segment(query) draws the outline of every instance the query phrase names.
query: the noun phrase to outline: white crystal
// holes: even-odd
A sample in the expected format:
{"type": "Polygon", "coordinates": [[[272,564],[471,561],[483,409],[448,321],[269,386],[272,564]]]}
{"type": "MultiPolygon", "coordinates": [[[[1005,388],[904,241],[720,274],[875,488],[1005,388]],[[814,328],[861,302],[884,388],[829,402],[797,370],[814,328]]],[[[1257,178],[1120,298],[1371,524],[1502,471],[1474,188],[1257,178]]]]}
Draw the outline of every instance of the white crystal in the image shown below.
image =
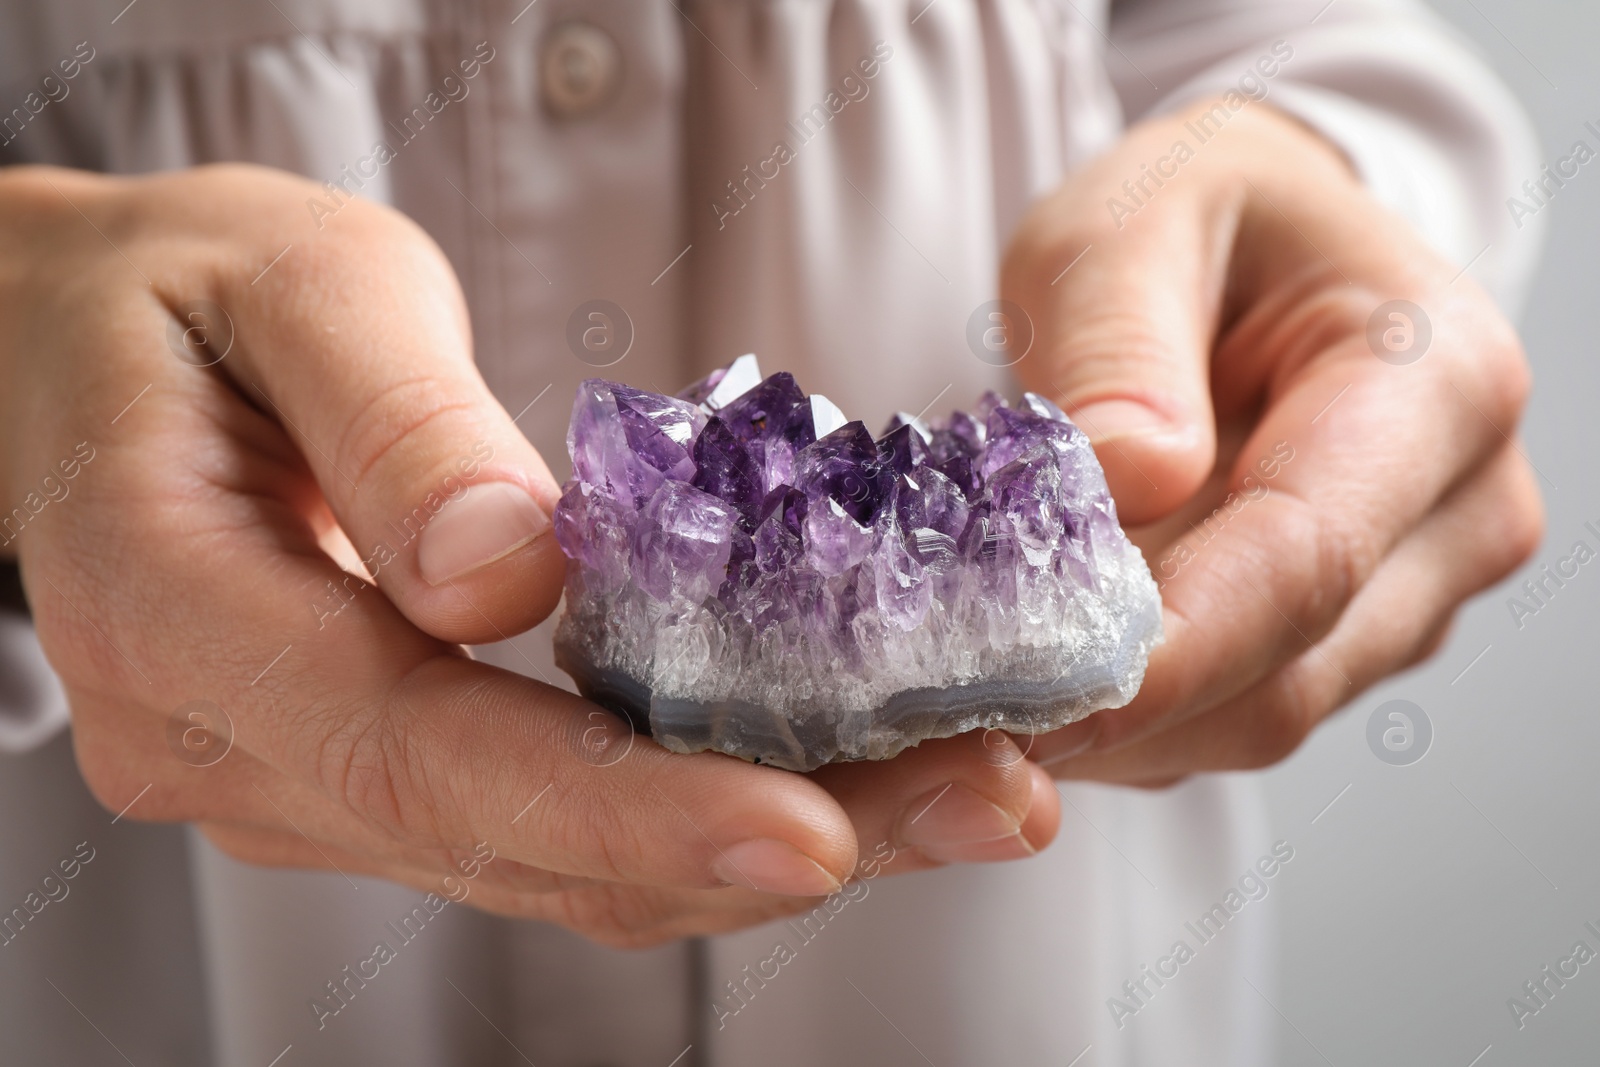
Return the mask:
{"type": "Polygon", "coordinates": [[[822,394],[811,394],[809,398],[812,414],[815,435],[819,439],[845,425],[849,421],[841,409],[822,394]]]}
{"type": "Polygon", "coordinates": [[[763,377],[754,353],[741,356],[730,365],[724,375],[701,405],[706,411],[713,413],[761,383],[763,377]]]}

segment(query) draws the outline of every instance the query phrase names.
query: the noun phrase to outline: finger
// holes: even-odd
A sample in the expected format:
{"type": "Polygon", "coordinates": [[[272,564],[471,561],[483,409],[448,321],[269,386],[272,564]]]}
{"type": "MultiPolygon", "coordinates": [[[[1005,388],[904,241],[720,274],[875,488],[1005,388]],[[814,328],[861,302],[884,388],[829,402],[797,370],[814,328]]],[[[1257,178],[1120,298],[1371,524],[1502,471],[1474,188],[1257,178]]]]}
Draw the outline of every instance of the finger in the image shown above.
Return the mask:
{"type": "MultiPolygon", "coordinates": [[[[538,878],[539,873],[498,856],[484,861],[481,853],[458,850],[426,859],[384,860],[291,833],[242,824],[202,823],[199,829],[216,848],[235,860],[255,866],[326,871],[347,878],[376,877],[507,918],[554,923],[601,944],[619,948],[643,948],[686,937],[728,932],[819,908],[816,898],[778,896],[735,887],[712,890],[663,889],[577,879],[538,878]]],[[[858,901],[866,892],[856,891],[850,895],[858,901]]]]}
{"type": "Polygon", "coordinates": [[[1238,697],[1160,733],[1117,750],[1089,754],[1050,766],[1055,775],[1135,784],[1192,773],[1268,766],[1289,755],[1328,714],[1389,674],[1412,665],[1436,649],[1459,603],[1509,574],[1535,551],[1542,535],[1542,510],[1534,477],[1516,450],[1506,445],[1482,473],[1453,492],[1443,505],[1393,550],[1323,641],[1238,697]]]}
{"type": "MultiPolygon", "coordinates": [[[[73,715],[75,755],[97,800],[120,820],[204,823],[214,829],[213,839],[230,855],[258,865],[331,869],[389,877],[391,871],[406,870],[435,879],[468,866],[488,842],[476,842],[472,848],[419,848],[374,832],[352,811],[329,807],[321,793],[281,774],[235,743],[233,718],[213,704],[184,714],[185,705],[170,715],[132,713],[123,701],[102,699],[74,690],[68,692],[73,715]],[[321,836],[314,841],[301,827],[313,827],[321,836]]],[[[484,879],[519,894],[563,891],[591,884],[597,880],[549,872],[502,857],[484,879]]]]}
{"type": "MultiPolygon", "coordinates": [[[[1051,779],[995,730],[940,742],[928,742],[882,765],[837,764],[814,772],[851,811],[862,844],[855,870],[834,899],[860,902],[877,878],[923,870],[950,862],[990,862],[1027,856],[1049,844],[1060,826],[1060,798],[1051,779]],[[944,776],[965,775],[965,785],[950,783],[922,794],[892,822],[883,815],[897,804],[882,805],[873,798],[871,770],[890,771],[904,763],[906,782],[895,790],[903,795],[944,776]],[[925,846],[904,843],[930,834],[919,824],[945,818],[947,824],[932,851],[952,850],[948,859],[934,859],[925,846]],[[998,807],[986,795],[1003,792],[1011,810],[998,819],[964,795],[985,796],[980,804],[998,807]],[[1021,768],[1027,780],[1028,800],[1017,797],[1021,768]],[[1019,801],[1026,805],[1016,830],[1009,834],[1019,801]],[[971,770],[979,759],[988,770],[979,776],[971,770]],[[934,815],[949,800],[955,800],[946,814],[934,815]],[[981,841],[991,832],[1006,836],[981,841]],[[876,836],[888,825],[890,837],[876,836]],[[1026,848],[1012,844],[1020,836],[1026,848]]],[[[737,885],[714,892],[591,884],[564,894],[559,908],[549,899],[511,903],[509,913],[557,922],[609,943],[636,947],[679,937],[715,934],[814,910],[823,922],[838,904],[824,908],[814,900],[759,893],[737,885]]],[[[494,911],[501,902],[482,904],[494,911]]]]}
{"type": "Polygon", "coordinates": [[[364,769],[347,789],[353,803],[393,836],[423,844],[486,838],[510,858],[559,872],[641,884],[709,888],[727,883],[799,896],[834,892],[855,860],[855,839],[847,816],[821,788],[798,775],[736,761],[715,753],[674,755],[613,719],[614,738],[603,750],[619,753],[614,763],[591,763],[595,730],[605,714],[576,696],[514,674],[442,656],[413,669],[394,689],[381,733],[361,740],[350,761],[364,769]]]}
{"type": "Polygon", "coordinates": [[[487,893],[479,906],[500,915],[554,923],[600,943],[617,948],[644,948],[683,938],[721,934],[827,906],[816,898],[765,894],[734,886],[713,890],[673,889],[611,883],[533,898],[505,898],[487,893]]]}
{"type": "Polygon", "coordinates": [[[1036,330],[1033,350],[1014,368],[1028,386],[1054,398],[1092,439],[1124,521],[1151,520],[1189,498],[1211,469],[1215,448],[1209,381],[1210,350],[1217,322],[1238,207],[1222,187],[1197,179],[1175,185],[1133,219],[1114,220],[1105,207],[1109,198],[1123,198],[1126,160],[1159,156],[1171,143],[1151,128],[1133,130],[1124,149],[1082,171],[1031,213],[1019,229],[1002,270],[1002,294],[1025,310],[1036,330]]]}
{"type": "Polygon", "coordinates": [[[80,507],[74,536],[104,545],[140,545],[139,567],[59,553],[39,561],[39,575],[54,582],[76,607],[46,599],[54,655],[82,660],[83,688],[158,711],[146,728],[159,739],[165,713],[201,697],[226,708],[236,724],[237,745],[312,796],[273,797],[307,835],[359,852],[372,844],[349,834],[352,814],[365,833],[422,848],[459,848],[487,840],[510,859],[569,875],[703,888],[734,882],[803,896],[833,891],[855,862],[855,838],[847,816],[823,789],[801,776],[710,754],[680,757],[638,738],[612,766],[594,755],[595,717],[621,727],[600,709],[568,693],[465,659],[457,649],[420,632],[382,595],[356,592],[331,621],[308,609],[342,573],[315,545],[314,530],[292,506],[296,476],[263,457],[193,442],[214,440],[217,427],[264,420],[214,381],[209,393],[152,395],[140,426],[149,451],[108,449],[80,479],[81,489],[140,501],[136,508],[80,507]],[[144,462],[150,453],[174,457],[162,465],[144,462]]]}
{"type": "Polygon", "coordinates": [[[812,773],[811,778],[828,790],[850,816],[863,856],[892,857],[904,849],[915,854],[896,870],[910,870],[944,863],[986,862],[1026,858],[1051,841],[1059,818],[1059,802],[1053,789],[1040,792],[1023,752],[1009,737],[998,731],[975,731],[955,737],[924,742],[889,761],[830,765],[812,773]]]}
{"type": "MultiPolygon", "coordinates": [[[[825,923],[842,903],[864,900],[876,879],[942,865],[919,846],[902,843],[921,834],[919,815],[931,824],[943,803],[957,798],[946,817],[960,843],[933,846],[966,852],[951,860],[986,862],[1029,855],[1052,841],[1060,822],[1059,796],[1051,779],[996,730],[943,742],[928,742],[882,765],[833,765],[812,774],[825,781],[852,814],[862,846],[853,874],[829,902],[759,893],[737,885],[714,892],[591,884],[562,895],[559,905],[550,899],[512,903],[508,913],[554,921],[609,943],[637,947],[679,937],[715,934],[810,911],[825,923]],[[942,777],[963,776],[965,784],[925,791],[895,820],[883,814],[900,806],[897,799],[885,805],[872,795],[873,771],[890,772],[904,763],[906,781],[892,789],[904,795],[942,777]],[[958,811],[963,793],[978,794],[1004,793],[1013,811],[985,826],[983,820],[992,818],[981,806],[958,811]],[[1018,800],[1018,768],[1025,769],[1029,797],[1016,833],[977,843],[970,839],[1010,830],[1018,800]],[[1016,849],[1010,842],[1019,835],[1028,849],[1016,849]],[[901,822],[913,825],[908,834],[897,833],[901,822]],[[889,837],[876,836],[884,826],[892,826],[889,837]],[[973,773],[979,760],[987,771],[973,773]]],[[[500,901],[481,905],[496,911],[500,901]]]]}
{"type": "Polygon", "coordinates": [[[565,879],[501,860],[488,853],[460,850],[441,850],[427,855],[418,850],[399,858],[347,850],[333,841],[317,841],[298,833],[248,823],[200,822],[197,827],[214,847],[236,861],[257,867],[325,871],[348,880],[365,877],[381,879],[507,917],[543,919],[553,910],[549,900],[557,893],[593,883],[580,879],[565,879]]]}
{"type": "MultiPolygon", "coordinates": [[[[467,312],[457,281],[442,252],[418,227],[391,210],[352,200],[314,239],[303,239],[265,275],[252,263],[217,270],[216,297],[229,316],[238,341],[220,365],[246,400],[282,424],[304,456],[366,571],[419,627],[446,640],[485,643],[524,630],[552,611],[559,594],[565,561],[551,534],[550,519],[559,491],[544,462],[491,393],[474,365],[467,312]]],[[[253,180],[238,187],[246,208],[260,200],[264,219],[282,224],[285,196],[303,213],[305,183],[248,172],[253,180]]],[[[276,249],[282,241],[264,234],[261,240],[276,249]]]]}
{"type": "MultiPolygon", "coordinates": [[[[1527,395],[1527,374],[1514,337],[1490,307],[1438,291],[1431,299],[1437,313],[1431,358],[1403,368],[1374,359],[1362,334],[1349,334],[1278,387],[1268,412],[1235,462],[1228,506],[1216,514],[1220,531],[1197,528],[1180,542],[1191,561],[1163,586],[1167,643],[1153,654],[1144,686],[1129,707],[1100,717],[1097,749],[1115,747],[1210,707],[1242,691],[1324,636],[1396,542],[1412,530],[1454,484],[1505,444],[1527,395]],[[1263,469],[1269,474],[1247,491],[1244,478],[1263,469]]],[[[1366,320],[1359,294],[1339,294],[1324,301],[1347,319],[1366,320]]]]}
{"type": "MultiPolygon", "coordinates": [[[[509,900],[491,897],[479,905],[501,913],[557,923],[603,943],[621,947],[646,947],[679,938],[724,933],[788,916],[810,913],[800,924],[819,930],[845,907],[866,899],[878,878],[927,868],[933,864],[914,849],[896,849],[882,841],[863,852],[845,886],[825,900],[762,893],[736,885],[716,890],[664,889],[607,883],[584,886],[569,892],[509,900]]],[[[1036,803],[1022,831],[1033,840],[1046,841],[1060,815],[1058,805],[1049,805],[1048,826],[1033,827],[1033,815],[1047,806],[1036,803]]],[[[1053,783],[1036,772],[1034,788],[1054,792],[1053,783]]]]}
{"type": "Polygon", "coordinates": [[[289,827],[278,817],[278,825],[210,820],[196,823],[208,839],[228,856],[254,866],[332,871],[346,877],[379,877],[458,898],[464,896],[459,883],[471,882],[471,889],[489,891],[502,902],[516,899],[525,911],[533,897],[603,885],[603,881],[555,874],[499,857],[485,841],[472,848],[426,850],[395,848],[354,852],[331,840],[315,840],[289,827]]]}
{"type": "Polygon", "coordinates": [[[203,836],[222,853],[237,861],[260,867],[285,869],[324,870],[348,877],[376,877],[420,888],[436,889],[442,879],[454,873],[447,864],[403,863],[345,850],[331,841],[316,842],[290,830],[273,829],[248,823],[204,821],[196,824],[203,836]]]}
{"type": "MultiPolygon", "coordinates": [[[[1199,530],[1185,539],[1184,548],[1206,553],[1164,587],[1168,644],[1153,655],[1143,690],[1129,707],[1066,731],[1044,745],[1046,759],[1062,744],[1113,748],[1198,712],[1246,688],[1323,635],[1385,554],[1462,474],[1476,466],[1513,426],[1527,390],[1526,372],[1514,336],[1488,303],[1368,199],[1323,145],[1327,174],[1290,182],[1262,175],[1263,188],[1240,182],[1230,153],[1207,155],[1183,181],[1141,210],[1137,222],[1159,227],[1170,212],[1213,221],[1238,242],[1226,279],[1231,310],[1214,359],[1218,414],[1227,423],[1251,419],[1263,405],[1269,411],[1229,478],[1236,501],[1246,467],[1281,441],[1306,458],[1274,486],[1282,491],[1240,513],[1218,544],[1199,530]],[[1392,367],[1373,358],[1364,335],[1372,308],[1395,296],[1427,305],[1439,326],[1430,359],[1414,367],[1392,367]],[[1347,400],[1330,411],[1330,400],[1346,392],[1347,400]]],[[[1319,141],[1280,119],[1262,117],[1272,136],[1303,158],[1317,159],[1319,141]]],[[[1189,260],[1196,245],[1179,245],[1189,260]]]]}

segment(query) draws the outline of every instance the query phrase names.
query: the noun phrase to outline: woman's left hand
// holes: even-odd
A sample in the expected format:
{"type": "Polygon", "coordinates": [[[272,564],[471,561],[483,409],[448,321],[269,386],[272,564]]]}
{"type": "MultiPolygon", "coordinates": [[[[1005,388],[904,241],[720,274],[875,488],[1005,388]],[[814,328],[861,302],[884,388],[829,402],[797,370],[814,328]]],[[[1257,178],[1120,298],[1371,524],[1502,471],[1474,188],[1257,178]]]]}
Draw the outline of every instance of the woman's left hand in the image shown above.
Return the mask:
{"type": "Polygon", "coordinates": [[[1287,757],[1318,723],[1367,687],[1436,650],[1461,602],[1508,574],[1532,553],[1542,537],[1542,509],[1534,474],[1513,438],[1531,380],[1517,337],[1487,295],[1363,189],[1340,154],[1313,132],[1265,104],[1249,103],[1199,146],[1186,122],[1223,106],[1209,100],[1182,114],[1146,122],[1035,208],[1018,232],[1004,267],[1002,294],[1025,310],[1037,330],[1031,352],[1015,367],[1028,387],[1058,400],[1095,443],[1120,511],[1162,587],[1167,642],[1153,653],[1144,686],[1133,703],[1032,741],[1030,756],[1061,777],[1161,786],[1195,772],[1261,767],[1287,757]]]}

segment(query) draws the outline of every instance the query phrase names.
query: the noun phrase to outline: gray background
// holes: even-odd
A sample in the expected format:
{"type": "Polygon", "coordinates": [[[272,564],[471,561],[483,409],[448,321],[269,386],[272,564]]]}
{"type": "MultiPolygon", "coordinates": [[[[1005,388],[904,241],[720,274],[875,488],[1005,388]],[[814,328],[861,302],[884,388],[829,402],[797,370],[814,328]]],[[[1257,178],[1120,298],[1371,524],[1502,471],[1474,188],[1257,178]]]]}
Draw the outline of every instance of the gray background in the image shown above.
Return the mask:
{"type": "MultiPolygon", "coordinates": [[[[1585,521],[1600,527],[1600,425],[1592,412],[1600,381],[1595,363],[1596,237],[1600,230],[1600,160],[1581,169],[1541,214],[1550,220],[1547,249],[1520,326],[1537,376],[1523,447],[1545,478],[1548,533],[1533,561],[1503,586],[1471,603],[1442,652],[1426,666],[1376,688],[1323,727],[1295,757],[1266,774],[1274,831],[1297,846],[1297,858],[1273,899],[1286,953],[1275,1007],[1283,1067],[1322,1065],[1434,1065],[1492,1067],[1600,1063],[1600,959],[1589,965],[1519,1031],[1505,1001],[1582,939],[1599,952],[1600,940],[1582,929],[1587,920],[1600,927],[1600,787],[1600,723],[1594,714],[1600,620],[1600,558],[1590,563],[1519,631],[1506,601],[1539,568],[1567,554],[1580,536],[1600,550],[1585,521]],[[1420,704],[1435,725],[1433,748],[1421,762],[1405,767],[1386,766],[1366,746],[1366,720],[1377,706],[1396,697],[1420,704]]],[[[1573,1],[1436,0],[1433,5],[1478,45],[1534,117],[1545,163],[1565,155],[1579,136],[1599,148],[1582,123],[1600,120],[1599,8],[1573,1]]]]}

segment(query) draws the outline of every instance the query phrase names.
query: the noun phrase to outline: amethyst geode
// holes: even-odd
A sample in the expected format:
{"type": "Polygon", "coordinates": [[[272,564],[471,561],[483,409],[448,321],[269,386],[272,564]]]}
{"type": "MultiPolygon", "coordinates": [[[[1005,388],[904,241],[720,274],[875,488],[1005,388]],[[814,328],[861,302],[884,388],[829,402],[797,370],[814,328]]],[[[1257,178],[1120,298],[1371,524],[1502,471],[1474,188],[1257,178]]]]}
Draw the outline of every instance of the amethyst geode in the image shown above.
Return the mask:
{"type": "Polygon", "coordinates": [[[798,771],[839,760],[888,758],[923,740],[985,727],[1035,734],[1130,701],[1141,683],[1150,649],[1161,640],[1160,599],[1145,561],[1121,531],[1100,465],[1085,436],[1048,400],[1026,393],[1019,408],[986,393],[975,412],[930,425],[901,414],[878,440],[822,396],[806,396],[787,372],[763,379],[750,355],[672,398],[594,379],[580,386],[567,438],[574,470],[555,515],[556,536],[570,560],[556,658],[587,697],[622,714],[670,750],[716,750],[798,771]]]}

